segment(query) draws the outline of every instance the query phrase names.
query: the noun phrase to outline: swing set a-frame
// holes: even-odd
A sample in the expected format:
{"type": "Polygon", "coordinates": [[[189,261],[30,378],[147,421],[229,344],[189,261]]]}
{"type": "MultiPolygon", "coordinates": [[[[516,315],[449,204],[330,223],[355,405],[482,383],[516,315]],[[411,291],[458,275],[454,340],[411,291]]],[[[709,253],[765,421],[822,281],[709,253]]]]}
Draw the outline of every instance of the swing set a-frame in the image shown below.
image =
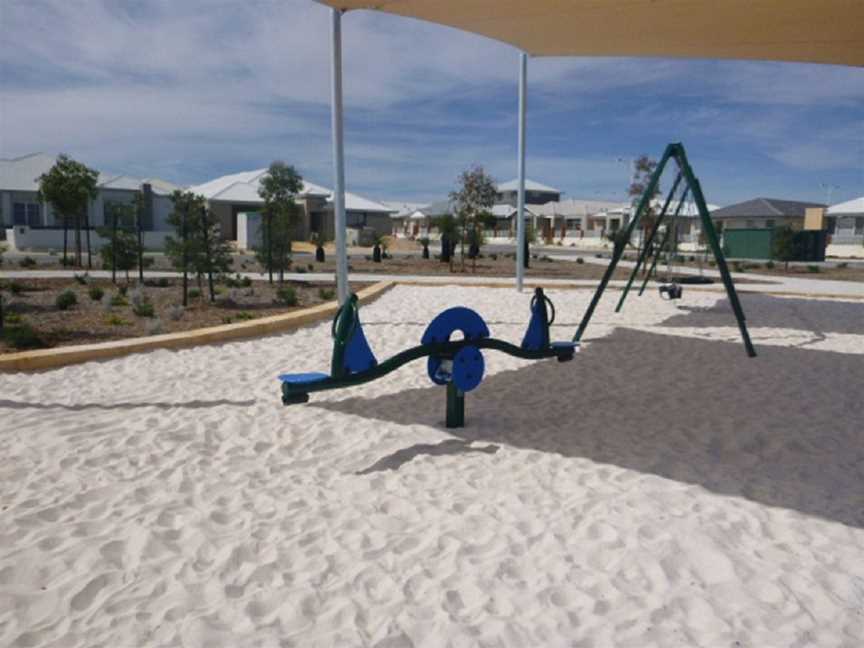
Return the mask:
{"type": "MultiPolygon", "coordinates": [[[[574,343],[580,341],[627,246],[640,222],[647,214],[663,173],[670,161],[674,161],[678,169],[676,177],[660,212],[645,240],[635,265],[618,301],[616,312],[621,310],[639,270],[644,267],[656,236],[666,219],[674,220],[678,215],[688,193],[691,195],[699,216],[705,240],[713,254],[742,338],[748,356],[755,357],[756,353],[747,330],[746,319],[709,213],[700,184],[689,163],[682,143],[673,143],[668,145],[657,165],[641,198],[634,214],[623,233],[615,239],[612,258],[573,338],[574,343]],[[684,189],[673,214],[668,213],[674,195],[683,181],[684,189]]],[[[673,229],[671,221],[667,226],[663,241],[658,249],[663,249],[673,229]]],[[[640,289],[641,295],[659,256],[659,251],[640,289]]]]}

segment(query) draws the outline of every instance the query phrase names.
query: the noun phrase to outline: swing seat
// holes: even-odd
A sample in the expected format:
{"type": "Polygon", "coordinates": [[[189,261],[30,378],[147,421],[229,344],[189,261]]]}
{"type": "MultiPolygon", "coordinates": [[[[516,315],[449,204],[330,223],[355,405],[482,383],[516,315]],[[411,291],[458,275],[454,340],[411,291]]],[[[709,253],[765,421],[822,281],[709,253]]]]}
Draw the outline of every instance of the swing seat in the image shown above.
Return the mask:
{"type": "Polygon", "coordinates": [[[683,287],[676,283],[660,285],[659,290],[660,297],[670,301],[681,299],[683,292],[683,287]]]}

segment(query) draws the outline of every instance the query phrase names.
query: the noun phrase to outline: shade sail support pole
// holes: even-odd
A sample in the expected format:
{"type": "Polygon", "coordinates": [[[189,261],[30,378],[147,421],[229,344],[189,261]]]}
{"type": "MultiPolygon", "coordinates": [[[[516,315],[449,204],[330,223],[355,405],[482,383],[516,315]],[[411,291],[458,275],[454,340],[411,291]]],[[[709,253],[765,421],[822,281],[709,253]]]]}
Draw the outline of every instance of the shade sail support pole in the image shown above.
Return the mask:
{"type": "Polygon", "coordinates": [[[331,123],[333,154],[334,185],[333,198],[334,220],[334,233],[336,252],[336,272],[337,296],[340,304],[345,304],[349,294],[346,237],[344,161],[344,133],[343,110],[342,75],[341,10],[331,8],[331,123]]]}
{"type": "Polygon", "coordinates": [[[525,226],[524,222],[525,200],[525,165],[526,161],[525,144],[526,118],[527,68],[527,54],[523,52],[519,56],[519,85],[518,108],[518,169],[517,173],[518,181],[517,216],[516,277],[516,286],[519,293],[523,290],[525,263],[525,226]]]}

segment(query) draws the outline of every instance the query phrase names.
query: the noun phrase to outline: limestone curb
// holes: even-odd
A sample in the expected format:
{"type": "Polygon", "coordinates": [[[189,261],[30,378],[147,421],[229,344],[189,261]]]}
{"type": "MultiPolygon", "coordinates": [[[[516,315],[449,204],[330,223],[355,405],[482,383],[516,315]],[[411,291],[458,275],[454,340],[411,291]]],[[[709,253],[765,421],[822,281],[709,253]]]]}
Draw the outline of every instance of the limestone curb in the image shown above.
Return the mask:
{"type": "MultiPolygon", "coordinates": [[[[301,326],[332,318],[339,306],[333,301],[289,313],[264,317],[239,323],[222,325],[181,332],[128,339],[96,344],[71,346],[14,353],[0,356],[0,371],[28,371],[50,369],[68,365],[113,358],[141,352],[163,349],[178,349],[269,335],[295,329],[301,326]]],[[[377,298],[393,286],[394,282],[382,281],[357,292],[360,303],[366,303],[377,298]]]]}

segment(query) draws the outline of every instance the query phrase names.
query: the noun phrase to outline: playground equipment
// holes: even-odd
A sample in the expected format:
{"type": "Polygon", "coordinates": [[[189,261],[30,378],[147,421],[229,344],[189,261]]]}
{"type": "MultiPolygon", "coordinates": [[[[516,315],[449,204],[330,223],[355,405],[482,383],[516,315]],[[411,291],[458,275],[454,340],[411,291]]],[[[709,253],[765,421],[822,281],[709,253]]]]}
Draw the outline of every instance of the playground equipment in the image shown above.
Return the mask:
{"type": "MultiPolygon", "coordinates": [[[[634,266],[616,307],[616,313],[621,310],[638,272],[645,262],[654,239],[667,214],[673,196],[682,181],[686,182],[686,188],[676,210],[676,216],[687,193],[691,194],[697,209],[706,241],[714,256],[748,356],[755,357],[756,353],[749,336],[743,311],[704,198],[699,181],[695,176],[687,158],[685,150],[681,143],[672,143],[667,146],[638,204],[636,211],[623,234],[616,239],[611,260],[573,338],[576,342],[580,341],[629,241],[640,221],[647,212],[664,170],[670,161],[674,161],[678,169],[676,178],[658,217],[634,266]]],[[[684,280],[677,280],[661,290],[661,297],[679,300],[683,292],[680,285],[684,280]]],[[[705,283],[704,278],[695,279],[692,283],[705,283]]],[[[640,290],[640,295],[644,290],[647,276],[640,290]]],[[[671,229],[667,228],[666,237],[670,236],[671,229]]]]}
{"type": "Polygon", "coordinates": [[[549,329],[555,318],[554,306],[540,287],[536,288],[531,303],[531,319],[520,346],[492,337],[485,322],[477,312],[463,306],[446,309],[431,321],[421,339],[421,344],[401,352],[378,364],[365,336],[359,317],[357,296],[352,293],[335,315],[331,331],[334,340],[330,373],[283,374],[279,376],[282,386],[282,401],[286,405],[308,402],[310,393],[359,385],[384,376],[414,360],[427,357],[427,371],[432,383],[446,387],[446,427],[464,427],[464,394],[479,386],[486,371],[481,349],[491,349],[529,360],[555,358],[560,362],[571,361],[580,344],[574,341],[550,342],[549,329]],[[461,332],[463,339],[451,339],[456,332],[461,332]]]}
{"type": "MultiPolygon", "coordinates": [[[[683,145],[676,143],[668,145],[650,180],[634,214],[622,236],[616,239],[612,258],[571,342],[550,342],[549,329],[555,318],[555,308],[541,288],[536,288],[530,305],[531,319],[520,346],[492,337],[484,320],[473,310],[463,307],[449,308],[434,318],[422,336],[420,345],[407,349],[380,363],[376,359],[363,332],[356,295],[350,294],[335,315],[332,326],[333,347],[330,373],[281,374],[282,400],[285,405],[308,402],[310,393],[359,385],[384,376],[414,360],[426,357],[428,374],[433,383],[446,387],[446,425],[451,428],[464,426],[464,394],[480,386],[485,372],[485,363],[481,349],[491,349],[529,360],[556,358],[560,363],[572,360],[587,326],[632,235],[647,210],[663,172],[670,160],[674,160],[678,168],[676,178],[618,302],[616,313],[620,310],[664,220],[676,191],[683,181],[686,185],[671,220],[678,216],[688,193],[692,196],[699,213],[705,238],[714,256],[748,355],[756,356],[746,325],[744,314],[708,212],[699,182],[689,165],[683,145]],[[463,339],[451,340],[455,332],[461,332],[463,339]]],[[[688,282],[679,279],[659,287],[661,297],[670,300],[681,299],[683,292],[681,283],[706,283],[701,275],[688,282]]],[[[671,222],[666,230],[660,250],[671,240],[674,244],[667,254],[674,252],[675,233],[671,222]]],[[[646,277],[639,291],[640,296],[648,281],[646,277]]],[[[652,272],[659,257],[658,250],[651,268],[652,272]]]]}

